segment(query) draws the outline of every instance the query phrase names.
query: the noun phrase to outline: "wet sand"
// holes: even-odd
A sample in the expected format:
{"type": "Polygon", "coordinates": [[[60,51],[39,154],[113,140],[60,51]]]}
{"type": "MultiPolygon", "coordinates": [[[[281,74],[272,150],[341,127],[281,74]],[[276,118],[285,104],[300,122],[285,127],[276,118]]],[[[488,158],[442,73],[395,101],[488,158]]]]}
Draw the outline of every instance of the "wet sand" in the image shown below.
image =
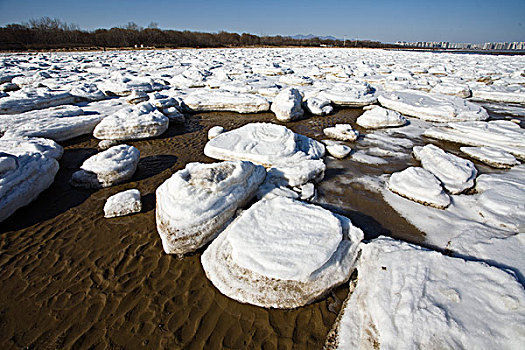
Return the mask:
{"type": "MultiPolygon", "coordinates": [[[[140,149],[141,158],[137,172],[130,182],[101,190],[86,190],[70,187],[68,180],[86,158],[97,152],[97,140],[89,136],[78,138],[64,144],[65,150],[55,182],[30,205],[19,210],[0,225],[0,348],[28,348],[42,349],[69,348],[164,349],[238,348],[269,349],[321,349],[348,292],[348,285],[341,286],[323,300],[295,310],[269,310],[239,303],[220,294],[206,278],[200,263],[201,250],[182,259],[164,254],[155,225],[155,189],[172,174],[192,161],[209,162],[215,161],[202,154],[209,128],[216,125],[231,129],[256,121],[274,121],[273,114],[240,115],[233,113],[206,113],[188,117],[184,126],[173,125],[159,138],[128,143],[140,149]],[[139,188],[143,198],[143,209],[141,213],[121,218],[103,219],[103,205],[109,196],[129,188],[139,188]]],[[[365,233],[366,240],[384,234],[421,244],[425,236],[402,218],[378,196],[361,187],[347,184],[346,179],[363,174],[378,175],[403,169],[413,160],[398,161],[382,167],[365,165],[348,160],[326,159],[327,167],[326,179],[318,186],[318,202],[351,218],[365,233]]],[[[338,123],[353,122],[362,113],[362,109],[345,109],[327,117],[314,117],[285,125],[297,132],[321,140],[323,128],[338,123]]]]}

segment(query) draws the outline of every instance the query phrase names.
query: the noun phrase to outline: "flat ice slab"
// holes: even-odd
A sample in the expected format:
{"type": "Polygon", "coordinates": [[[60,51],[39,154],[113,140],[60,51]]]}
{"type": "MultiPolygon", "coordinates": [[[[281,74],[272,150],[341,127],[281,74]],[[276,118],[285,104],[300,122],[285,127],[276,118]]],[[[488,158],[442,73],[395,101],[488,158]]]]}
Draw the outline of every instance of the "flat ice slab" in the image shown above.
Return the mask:
{"type": "Polygon", "coordinates": [[[398,112],[377,106],[368,106],[373,108],[365,109],[365,112],[360,116],[358,118],[356,122],[359,126],[369,129],[383,128],[390,127],[396,127],[405,125],[407,122],[406,118],[404,117],[398,112]]]}
{"type": "Polygon", "coordinates": [[[240,113],[252,113],[265,112],[270,109],[270,104],[267,99],[259,95],[234,92],[222,90],[197,90],[183,98],[183,102],[191,111],[196,112],[223,111],[228,111],[240,113]]]}
{"type": "Polygon", "coordinates": [[[78,187],[94,188],[107,187],[121,183],[131,178],[135,172],[140,158],[140,153],[138,149],[132,146],[126,145],[118,145],[112,147],[89,158],[81,165],[81,169],[73,174],[71,180],[71,184],[78,187]]]}
{"type": "Polygon", "coordinates": [[[284,126],[268,123],[251,123],[242,127],[220,134],[208,142],[204,149],[204,154],[212,158],[226,160],[247,160],[268,167],[278,164],[297,162],[305,160],[318,159],[323,157],[325,150],[324,145],[314,140],[302,135],[293,132],[284,126]]]}
{"type": "Polygon", "coordinates": [[[490,166],[496,168],[509,168],[515,165],[520,164],[513,155],[509,153],[499,149],[490,147],[461,147],[460,150],[464,153],[472,158],[477,160],[490,166]]]}
{"type": "Polygon", "coordinates": [[[108,198],[104,206],[104,214],[105,218],[118,217],[128,215],[135,213],[140,212],[142,208],[141,197],[139,190],[135,189],[130,189],[116,194],[108,198]]]}
{"type": "Polygon", "coordinates": [[[378,96],[376,90],[366,82],[357,82],[353,83],[334,83],[325,88],[314,97],[330,100],[333,105],[349,107],[362,107],[377,102],[378,96]]]}
{"type": "Polygon", "coordinates": [[[12,93],[8,96],[0,99],[0,113],[5,114],[11,114],[20,113],[36,109],[46,108],[66,104],[70,104],[75,102],[75,97],[68,92],[64,91],[56,91],[45,88],[38,88],[36,89],[23,89],[12,93]]]}
{"type": "Polygon", "coordinates": [[[162,240],[164,251],[169,254],[183,254],[191,252],[199,248],[214,238],[232,218],[238,208],[244,206],[255,194],[259,185],[263,182],[266,175],[265,169],[250,162],[236,161],[228,161],[214,164],[189,163],[184,169],[177,172],[156,189],[157,206],[156,211],[157,230],[162,240]]]}
{"type": "Polygon", "coordinates": [[[332,213],[320,207],[283,197],[277,197],[267,200],[261,200],[245,211],[210,245],[201,257],[201,261],[207,276],[222,293],[238,301],[264,307],[285,308],[294,308],[310,303],[326,294],[331,288],[345,282],[350,277],[358,251],[358,245],[363,237],[362,231],[354,226],[349,219],[332,213]]]}
{"type": "Polygon", "coordinates": [[[378,101],[382,106],[399,112],[405,115],[419,118],[424,120],[437,122],[458,121],[483,120],[488,119],[488,114],[482,107],[458,97],[439,94],[433,94],[420,91],[407,90],[385,93],[379,96],[378,101]]]}
{"type": "Polygon", "coordinates": [[[390,178],[388,184],[388,189],[393,192],[401,196],[422,204],[434,207],[440,209],[446,208],[450,203],[450,197],[444,192],[440,182],[432,173],[422,168],[416,167],[410,167],[400,172],[393,173],[390,178]]]}
{"type": "Polygon", "coordinates": [[[522,104],[525,103],[525,87],[517,85],[513,87],[502,85],[489,85],[487,86],[474,86],[472,89],[472,96],[477,99],[500,102],[509,103],[518,103],[522,104]]]}
{"type": "Polygon", "coordinates": [[[522,285],[511,275],[497,268],[491,267],[483,263],[454,258],[410,244],[385,237],[380,237],[362,246],[362,252],[357,267],[359,276],[357,286],[346,302],[338,326],[337,349],[521,349],[525,341],[525,292],[522,285]]]}
{"type": "Polygon", "coordinates": [[[84,115],[84,111],[80,107],[69,105],[61,106],[38,110],[12,115],[0,115],[0,130],[6,137],[42,137],[52,139],[56,141],[64,141],[85,134],[91,134],[96,126],[103,118],[101,114],[93,115],[84,115]]]}
{"type": "Polygon", "coordinates": [[[159,136],[167,130],[169,125],[169,119],[157,110],[154,106],[147,102],[143,102],[134,107],[126,107],[107,117],[100,122],[95,128],[93,134],[97,139],[120,140],[127,140],[140,139],[159,136]]]}
{"type": "Polygon", "coordinates": [[[496,120],[487,122],[475,122],[449,123],[445,126],[438,126],[429,128],[424,132],[424,136],[440,140],[443,140],[471,146],[485,146],[500,149],[509,153],[520,159],[525,160],[525,130],[518,125],[510,121],[502,120],[496,120]]]}
{"type": "Polygon", "coordinates": [[[423,147],[417,146],[413,148],[413,153],[416,159],[420,160],[423,167],[435,175],[449,193],[454,194],[458,194],[474,186],[474,181],[477,175],[477,170],[472,162],[449,153],[432,144],[428,144],[423,147]]]}

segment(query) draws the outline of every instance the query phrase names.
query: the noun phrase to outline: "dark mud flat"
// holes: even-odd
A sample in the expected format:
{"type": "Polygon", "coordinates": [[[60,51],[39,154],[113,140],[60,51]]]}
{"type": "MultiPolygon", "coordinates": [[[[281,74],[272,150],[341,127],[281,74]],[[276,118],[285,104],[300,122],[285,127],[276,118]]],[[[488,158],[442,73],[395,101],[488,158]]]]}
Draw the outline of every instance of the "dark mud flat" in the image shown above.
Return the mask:
{"type": "MultiPolygon", "coordinates": [[[[269,310],[239,303],[220,294],[206,278],[200,264],[202,250],[182,259],[164,254],[155,225],[155,190],[166,178],[192,161],[213,162],[202,153],[210,126],[221,125],[230,130],[255,121],[274,121],[273,114],[240,115],[233,113],[207,113],[189,117],[184,126],[173,125],[161,138],[130,143],[142,152],[138,170],[130,182],[101,190],[84,190],[71,187],[67,180],[86,158],[96,153],[97,140],[87,136],[66,143],[60,170],[53,185],[28,206],[19,210],[0,225],[0,348],[53,349],[57,348],[130,349],[140,348],[163,349],[239,348],[268,349],[321,349],[348,292],[347,285],[339,287],[325,299],[295,310],[269,310]],[[128,188],[139,188],[143,198],[143,212],[132,216],[110,219],[103,219],[103,205],[109,196],[128,188]]],[[[385,168],[360,164],[349,160],[327,160],[326,180],[318,187],[320,203],[351,218],[365,233],[367,239],[383,234],[418,243],[423,242],[424,236],[391,209],[380,197],[356,186],[345,185],[341,179],[362,174],[378,175],[403,169],[407,163],[390,164],[385,168]]],[[[292,130],[322,140],[322,129],[335,123],[354,122],[362,109],[345,109],[327,117],[316,117],[287,124],[292,130]]]]}

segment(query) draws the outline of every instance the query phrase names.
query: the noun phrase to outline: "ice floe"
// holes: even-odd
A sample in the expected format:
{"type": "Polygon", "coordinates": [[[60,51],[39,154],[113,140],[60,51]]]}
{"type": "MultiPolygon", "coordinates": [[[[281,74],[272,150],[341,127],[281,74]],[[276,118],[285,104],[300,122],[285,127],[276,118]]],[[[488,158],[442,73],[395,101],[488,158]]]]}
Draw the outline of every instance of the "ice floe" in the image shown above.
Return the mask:
{"type": "Polygon", "coordinates": [[[482,107],[458,97],[439,94],[432,94],[420,91],[408,90],[403,90],[389,93],[385,93],[379,96],[378,101],[382,106],[399,112],[405,115],[420,118],[424,120],[439,122],[456,121],[479,120],[485,120],[489,118],[488,114],[482,107]]]}
{"type": "Polygon", "coordinates": [[[270,108],[270,104],[266,98],[253,94],[246,94],[234,92],[218,90],[206,90],[204,91],[195,91],[183,98],[185,106],[194,112],[223,111],[228,111],[240,113],[255,113],[268,111],[270,108]]]}
{"type": "Polygon", "coordinates": [[[416,159],[421,161],[422,166],[433,174],[443,185],[446,190],[452,194],[458,194],[474,186],[474,181],[477,175],[477,170],[472,162],[454,155],[446,152],[434,145],[430,144],[423,147],[419,146],[413,147],[413,153],[416,159]]]}
{"type": "Polygon", "coordinates": [[[80,107],[68,105],[27,112],[14,115],[0,115],[0,133],[4,133],[4,137],[20,137],[20,136],[49,138],[58,141],[64,141],[85,134],[91,134],[96,126],[103,118],[101,114],[88,115],[84,115],[84,111],[80,107]]]}
{"type": "Polygon", "coordinates": [[[333,127],[325,128],[323,131],[325,135],[329,137],[337,140],[346,141],[356,141],[359,136],[359,132],[353,129],[350,124],[337,124],[333,127]]]}
{"type": "Polygon", "coordinates": [[[294,308],[310,303],[325,295],[332,288],[348,280],[353,269],[358,250],[358,245],[364,234],[346,218],[314,205],[279,196],[268,200],[261,200],[245,211],[213,241],[203,254],[201,260],[206,275],[223,294],[238,301],[264,307],[283,308],[294,308]]]}
{"type": "Polygon", "coordinates": [[[105,218],[118,217],[128,215],[142,211],[141,195],[139,190],[135,189],[130,189],[116,194],[108,198],[104,206],[104,214],[105,218]]]}
{"type": "Polygon", "coordinates": [[[183,254],[191,252],[199,248],[214,238],[229,222],[238,208],[244,206],[255,194],[259,185],[263,182],[266,175],[265,169],[250,162],[238,161],[228,161],[214,164],[190,163],[184,169],[177,172],[156,189],[157,206],[156,213],[157,230],[162,240],[164,251],[169,254],[183,254]]]}
{"type": "Polygon", "coordinates": [[[286,122],[298,119],[302,117],[304,113],[302,106],[302,96],[298,90],[294,88],[287,88],[280,91],[279,93],[274,99],[271,106],[271,111],[275,113],[276,117],[280,121],[286,122]]]}
{"type": "Polygon", "coordinates": [[[62,156],[63,148],[51,140],[37,138],[27,139],[12,139],[0,138],[0,223],[11,215],[19,208],[27,205],[37,198],[39,194],[51,185],[59,168],[58,159],[62,156]]]}
{"type": "Polygon", "coordinates": [[[506,272],[482,263],[449,257],[437,252],[385,237],[381,237],[362,246],[362,251],[357,267],[359,276],[357,286],[345,303],[338,325],[336,349],[394,349],[443,348],[451,349],[462,348],[491,349],[497,348],[520,349],[525,341],[525,292],[522,285],[506,272]]]}
{"type": "Polygon", "coordinates": [[[440,182],[433,174],[425,169],[417,167],[410,167],[400,172],[397,172],[392,174],[388,182],[388,189],[397,194],[419,203],[441,209],[446,208],[450,203],[450,197],[444,192],[440,182]]]}
{"type": "Polygon", "coordinates": [[[372,108],[365,107],[365,112],[360,116],[358,118],[356,122],[359,126],[369,129],[404,126],[408,121],[398,112],[386,109],[379,106],[371,106],[372,108]]]}
{"type": "Polygon", "coordinates": [[[492,167],[499,168],[509,168],[515,165],[520,164],[513,155],[509,153],[502,150],[490,147],[461,147],[460,150],[467,155],[474,159],[475,159],[492,167]]]}
{"type": "Polygon", "coordinates": [[[169,125],[169,119],[161,113],[153,106],[148,102],[143,102],[134,107],[126,107],[103,119],[95,128],[93,134],[97,139],[120,140],[127,140],[140,139],[159,136],[167,130],[169,125]]]}
{"type": "Polygon", "coordinates": [[[314,115],[327,115],[333,112],[333,108],[330,104],[330,100],[326,99],[323,99],[315,97],[309,97],[304,104],[304,108],[310,113],[314,115]]]}
{"type": "Polygon", "coordinates": [[[424,132],[424,136],[440,140],[449,141],[471,146],[485,146],[500,149],[509,153],[520,159],[525,160],[525,129],[520,128],[520,126],[510,121],[500,120],[485,122],[475,122],[449,123],[444,126],[431,127],[424,132]]]}
{"type": "Polygon", "coordinates": [[[78,187],[92,188],[109,187],[123,182],[130,179],[135,172],[140,158],[140,153],[138,149],[132,146],[126,145],[118,145],[110,148],[91,157],[84,161],[80,170],[72,174],[71,184],[78,187]]]}
{"type": "Polygon", "coordinates": [[[8,96],[0,99],[0,113],[5,114],[11,114],[20,113],[36,109],[41,109],[66,104],[70,104],[75,102],[75,97],[67,91],[56,91],[45,88],[29,89],[29,88],[13,92],[8,96]]]}

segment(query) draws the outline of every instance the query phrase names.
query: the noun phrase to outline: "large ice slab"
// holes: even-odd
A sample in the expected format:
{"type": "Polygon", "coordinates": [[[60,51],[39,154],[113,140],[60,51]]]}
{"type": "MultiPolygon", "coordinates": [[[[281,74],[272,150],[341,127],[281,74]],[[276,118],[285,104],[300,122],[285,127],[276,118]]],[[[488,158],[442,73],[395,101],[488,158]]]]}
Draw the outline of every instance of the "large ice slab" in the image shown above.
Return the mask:
{"type": "Polygon", "coordinates": [[[271,199],[260,201],[241,214],[206,250],[200,259],[207,276],[222,293],[238,301],[264,307],[285,308],[294,308],[310,303],[325,295],[330,289],[348,280],[352,271],[358,250],[358,245],[363,237],[362,231],[354,226],[349,219],[332,213],[320,207],[280,196],[271,199]]]}
{"type": "Polygon", "coordinates": [[[450,203],[450,197],[444,192],[440,182],[432,173],[422,168],[414,167],[410,167],[402,171],[394,173],[391,176],[388,183],[388,189],[397,194],[404,197],[419,203],[441,209],[446,208],[450,203]]]}
{"type": "Polygon", "coordinates": [[[360,136],[359,132],[352,128],[351,124],[337,124],[333,127],[325,128],[323,131],[325,135],[336,140],[353,142],[360,136]]]}
{"type": "Polygon", "coordinates": [[[407,122],[406,118],[404,117],[398,112],[383,108],[379,106],[369,106],[373,108],[365,109],[365,112],[360,116],[358,118],[356,122],[359,126],[369,129],[383,128],[390,127],[396,127],[405,125],[407,122]]]}
{"type": "Polygon", "coordinates": [[[304,160],[319,159],[324,155],[325,149],[321,143],[299,134],[293,132],[284,126],[268,123],[251,123],[242,127],[220,134],[208,142],[204,149],[204,153],[208,156],[212,158],[224,160],[233,160],[237,159],[250,161],[268,167],[279,164],[292,163],[296,163],[304,160]]]}
{"type": "Polygon", "coordinates": [[[162,90],[165,86],[151,78],[147,77],[139,77],[123,74],[119,72],[113,72],[109,79],[97,84],[97,87],[106,94],[114,94],[120,96],[126,96],[132,93],[132,91],[139,91],[148,92],[162,90]]]}
{"type": "Polygon", "coordinates": [[[520,126],[510,121],[500,120],[485,122],[475,122],[449,123],[445,126],[438,126],[428,129],[424,132],[424,136],[471,146],[485,146],[500,149],[509,153],[520,159],[525,160],[525,129],[520,128],[520,126]]]}
{"type": "Polygon", "coordinates": [[[162,240],[164,251],[169,254],[183,254],[191,252],[199,248],[214,238],[232,218],[238,208],[243,206],[254,196],[257,189],[264,180],[266,173],[265,169],[250,162],[236,161],[228,161],[214,164],[189,163],[184,169],[177,172],[160,186],[156,191],[157,206],[156,211],[157,230],[162,240]]]}
{"type": "Polygon", "coordinates": [[[255,113],[268,111],[270,108],[270,104],[266,98],[255,94],[246,94],[221,90],[199,90],[193,92],[183,98],[184,103],[191,111],[196,112],[221,111],[228,111],[240,113],[255,113]]]}
{"type": "Polygon", "coordinates": [[[302,96],[298,89],[292,88],[287,88],[280,91],[279,93],[274,99],[271,106],[271,111],[275,113],[276,117],[279,121],[283,121],[286,122],[294,120],[299,119],[303,116],[304,112],[302,108],[302,96]]]}
{"type": "Polygon", "coordinates": [[[437,122],[458,121],[483,120],[488,119],[488,114],[482,107],[458,97],[439,94],[432,94],[420,91],[407,90],[385,93],[379,96],[378,101],[382,106],[399,112],[405,115],[419,118],[424,120],[437,122]]]}
{"type": "Polygon", "coordinates": [[[10,139],[0,138],[0,223],[11,215],[19,208],[27,205],[37,198],[39,194],[50,186],[53,182],[59,167],[58,160],[62,154],[62,147],[50,140],[34,138],[35,139],[10,139]]]}
{"type": "Polygon", "coordinates": [[[103,118],[101,114],[89,115],[84,115],[84,111],[79,107],[70,105],[66,105],[12,115],[0,115],[0,133],[4,133],[4,137],[42,137],[52,139],[56,141],[64,141],[82,135],[92,133],[95,127],[103,118]]]}
{"type": "Polygon", "coordinates": [[[321,92],[314,97],[316,97],[330,100],[333,105],[349,107],[360,107],[375,103],[378,97],[376,90],[366,82],[357,82],[355,83],[335,83],[326,88],[323,88],[321,92]]]}
{"type": "Polygon", "coordinates": [[[45,88],[29,89],[29,88],[13,92],[8,96],[0,99],[0,113],[5,114],[11,114],[20,113],[36,109],[41,109],[66,104],[70,104],[75,102],[75,97],[68,92],[64,91],[56,91],[45,88]]]}
{"type": "Polygon", "coordinates": [[[92,188],[109,187],[123,182],[131,178],[135,172],[140,158],[140,153],[138,149],[132,146],[126,145],[116,145],[85,160],[81,166],[81,170],[73,173],[71,180],[71,184],[78,187],[92,188]]]}
{"type": "Polygon", "coordinates": [[[452,349],[520,349],[525,341],[525,292],[522,285],[506,272],[482,263],[453,258],[410,244],[383,237],[362,246],[362,253],[357,267],[359,275],[357,286],[346,302],[338,326],[337,349],[431,349],[435,348],[452,349]]]}
{"type": "Polygon", "coordinates": [[[423,167],[435,175],[443,185],[446,190],[453,194],[458,194],[474,186],[474,181],[477,175],[477,170],[472,162],[449,153],[432,144],[428,144],[423,147],[417,146],[413,148],[413,153],[416,159],[420,160],[423,167]]]}
{"type": "Polygon", "coordinates": [[[490,147],[461,147],[460,150],[472,158],[475,159],[492,167],[499,168],[509,168],[515,165],[519,164],[515,157],[511,154],[502,150],[490,147]]]}
{"type": "Polygon", "coordinates": [[[525,87],[518,85],[512,87],[503,85],[488,85],[486,86],[472,86],[472,96],[477,99],[500,102],[511,103],[525,103],[525,87]]]}
{"type": "Polygon", "coordinates": [[[97,139],[118,140],[127,140],[140,139],[159,136],[167,130],[169,125],[169,119],[161,113],[153,106],[148,102],[143,102],[134,107],[126,107],[103,119],[95,128],[93,134],[97,139]]]}

